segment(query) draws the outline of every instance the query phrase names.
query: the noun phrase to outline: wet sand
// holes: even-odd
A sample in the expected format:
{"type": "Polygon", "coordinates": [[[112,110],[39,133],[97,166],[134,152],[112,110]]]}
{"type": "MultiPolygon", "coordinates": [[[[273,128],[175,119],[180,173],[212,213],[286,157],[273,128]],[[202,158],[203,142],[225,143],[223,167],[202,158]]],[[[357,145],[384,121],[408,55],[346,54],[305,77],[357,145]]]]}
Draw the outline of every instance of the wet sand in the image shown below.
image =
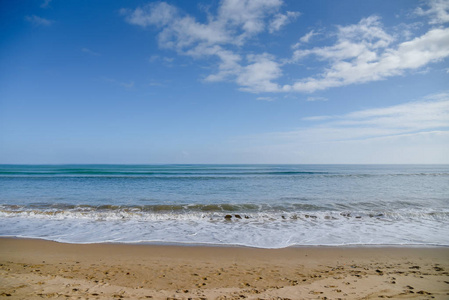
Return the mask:
{"type": "Polygon", "coordinates": [[[17,299],[37,299],[48,298],[73,299],[277,299],[449,299],[449,248],[381,247],[377,248],[359,247],[314,247],[275,249],[277,250],[229,247],[165,246],[142,245],[98,244],[81,245],[67,244],[38,240],[1,238],[0,243],[0,298],[17,299]]]}

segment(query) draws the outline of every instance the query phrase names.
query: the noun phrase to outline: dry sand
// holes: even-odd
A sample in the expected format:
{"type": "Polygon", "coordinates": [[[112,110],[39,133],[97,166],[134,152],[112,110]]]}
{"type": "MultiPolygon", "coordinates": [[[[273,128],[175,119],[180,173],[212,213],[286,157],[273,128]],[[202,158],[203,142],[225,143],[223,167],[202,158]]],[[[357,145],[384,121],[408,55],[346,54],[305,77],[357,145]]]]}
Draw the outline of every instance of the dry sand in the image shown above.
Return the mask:
{"type": "Polygon", "coordinates": [[[374,299],[382,298],[403,299],[449,299],[449,248],[412,248],[320,247],[292,248],[273,250],[264,249],[216,247],[127,245],[105,244],[79,245],[65,244],[39,240],[17,239],[0,239],[0,298],[17,299],[34,299],[49,298],[72,299],[230,299],[374,299]]]}

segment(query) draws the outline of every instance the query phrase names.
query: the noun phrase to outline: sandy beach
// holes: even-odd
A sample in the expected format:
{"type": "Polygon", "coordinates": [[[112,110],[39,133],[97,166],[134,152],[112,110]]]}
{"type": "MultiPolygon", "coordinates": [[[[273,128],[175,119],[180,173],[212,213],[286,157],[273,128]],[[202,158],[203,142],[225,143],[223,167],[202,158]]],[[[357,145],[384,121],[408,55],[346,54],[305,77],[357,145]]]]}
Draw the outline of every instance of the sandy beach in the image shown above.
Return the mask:
{"type": "Polygon", "coordinates": [[[161,246],[145,245],[95,244],[67,244],[38,240],[1,238],[0,243],[0,297],[11,299],[32,299],[51,298],[74,299],[234,299],[374,299],[382,298],[399,299],[449,299],[449,248],[408,248],[324,247],[290,248],[273,250],[235,247],[161,246]]]}

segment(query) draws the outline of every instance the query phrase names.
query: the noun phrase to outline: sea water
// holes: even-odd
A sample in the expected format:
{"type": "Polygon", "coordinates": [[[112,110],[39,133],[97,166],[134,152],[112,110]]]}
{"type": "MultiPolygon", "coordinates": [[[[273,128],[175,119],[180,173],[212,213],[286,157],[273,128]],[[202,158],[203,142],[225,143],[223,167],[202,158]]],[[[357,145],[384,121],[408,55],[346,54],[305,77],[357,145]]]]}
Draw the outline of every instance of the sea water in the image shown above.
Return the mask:
{"type": "Polygon", "coordinates": [[[449,245],[449,165],[0,165],[0,236],[36,238],[73,243],[94,243],[105,242],[128,243],[160,243],[238,245],[266,248],[277,248],[306,245],[449,245]]]}

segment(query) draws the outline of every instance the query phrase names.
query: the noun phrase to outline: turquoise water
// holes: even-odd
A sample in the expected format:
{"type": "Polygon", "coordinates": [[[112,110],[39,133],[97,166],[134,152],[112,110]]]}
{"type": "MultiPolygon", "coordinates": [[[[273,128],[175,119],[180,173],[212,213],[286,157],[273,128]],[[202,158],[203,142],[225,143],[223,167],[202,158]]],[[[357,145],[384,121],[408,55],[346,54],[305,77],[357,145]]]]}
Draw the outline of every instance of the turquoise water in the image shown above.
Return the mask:
{"type": "Polygon", "coordinates": [[[42,166],[0,165],[0,236],[7,236],[39,238],[73,243],[112,242],[137,243],[184,243],[230,245],[242,245],[267,248],[276,248],[299,245],[449,245],[449,165],[189,165],[48,165],[42,166]]]}

